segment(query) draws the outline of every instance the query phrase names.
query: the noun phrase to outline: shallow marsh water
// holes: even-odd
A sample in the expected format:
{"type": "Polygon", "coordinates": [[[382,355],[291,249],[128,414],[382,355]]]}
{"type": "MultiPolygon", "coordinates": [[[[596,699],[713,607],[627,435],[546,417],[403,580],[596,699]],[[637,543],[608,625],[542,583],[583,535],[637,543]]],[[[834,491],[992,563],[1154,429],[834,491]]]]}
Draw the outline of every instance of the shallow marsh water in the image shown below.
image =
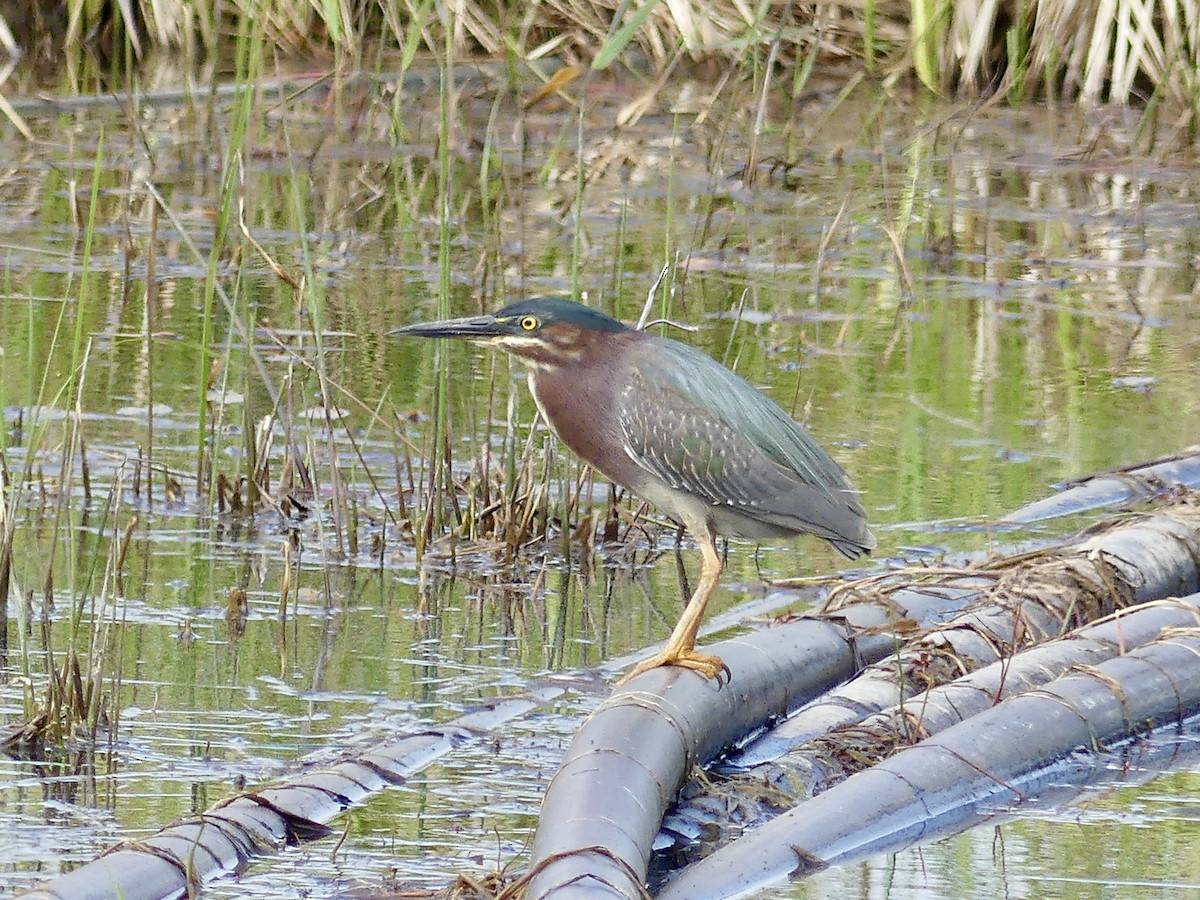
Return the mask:
{"type": "MultiPolygon", "coordinates": [[[[2,716],[12,724],[45,683],[43,620],[60,655],[77,605],[108,646],[105,687],[121,716],[111,736],[41,761],[0,759],[0,891],[14,891],[228,796],[402,728],[447,720],[479,703],[556,683],[564,692],[349,814],[349,837],[331,860],[332,840],[297,848],[212,887],[214,895],[329,896],[347,888],[445,886],[460,870],[482,875],[521,854],[536,819],[539,796],[578,720],[606,693],[594,667],[666,637],[682,598],[674,533],[624,500],[619,544],[591,541],[592,527],[561,529],[565,497],[594,497],[601,521],[609,497],[539,431],[533,438],[535,470],[547,472],[549,535],[510,555],[492,541],[435,537],[421,563],[398,500],[416,501],[431,443],[430,407],[445,370],[454,477],[471,482],[487,445],[493,474],[528,442],[533,415],[520,370],[475,348],[387,341],[386,329],[437,315],[440,182],[448,193],[451,312],[491,308],[520,295],[579,292],[617,316],[635,320],[661,266],[673,267],[658,295],[662,314],[698,329],[680,336],[728,362],[805,421],[860,486],[881,543],[872,566],[944,551],[984,551],[1011,538],[988,523],[1068,477],[1169,453],[1200,434],[1197,190],[1193,155],[1136,152],[1134,114],[953,108],[866,91],[838,107],[818,93],[794,109],[777,104],[748,179],[750,94],[697,121],[709,84],[681,80],[633,127],[614,129],[614,115],[637,90],[609,82],[589,94],[584,120],[556,100],[529,110],[485,80],[468,82],[458,99],[449,168],[438,173],[437,93],[395,94],[371,84],[254,106],[241,156],[245,227],[280,266],[308,280],[300,299],[251,245],[208,259],[223,206],[221,172],[238,108],[147,107],[131,118],[106,108],[28,118],[42,142],[35,151],[11,137],[0,197],[5,272],[0,365],[7,471],[29,473],[18,510],[2,716]],[[220,513],[195,478],[203,442],[215,475],[244,475],[250,432],[274,408],[264,372],[318,485],[316,498],[291,490],[309,512],[220,513]],[[233,640],[225,606],[232,589],[247,592],[246,633],[233,640]],[[357,520],[336,522],[335,459],[357,520]],[[230,309],[204,293],[209,264],[232,297],[230,309]],[[72,438],[75,374],[88,485],[72,438]],[[113,550],[136,515],[120,580],[113,550]],[[91,240],[85,238],[94,170],[100,177],[91,240]],[[138,452],[171,472],[138,478],[138,452]],[[158,295],[147,313],[146,278],[152,259],[158,295]],[[172,212],[153,215],[150,183],[172,212]],[[326,429],[323,402],[346,413],[326,429]]],[[[1136,896],[1199,888],[1191,799],[1200,791],[1200,766],[1186,762],[1166,777],[914,850],[828,871],[778,896],[1136,896]]],[[[805,609],[812,593],[767,591],[765,579],[833,572],[841,563],[829,548],[810,540],[759,549],[733,544],[713,615],[769,594],[774,609],[805,609]]],[[[277,422],[269,457],[273,484],[283,477],[285,429],[277,422]]],[[[681,561],[694,580],[697,564],[685,542],[681,561]]]]}

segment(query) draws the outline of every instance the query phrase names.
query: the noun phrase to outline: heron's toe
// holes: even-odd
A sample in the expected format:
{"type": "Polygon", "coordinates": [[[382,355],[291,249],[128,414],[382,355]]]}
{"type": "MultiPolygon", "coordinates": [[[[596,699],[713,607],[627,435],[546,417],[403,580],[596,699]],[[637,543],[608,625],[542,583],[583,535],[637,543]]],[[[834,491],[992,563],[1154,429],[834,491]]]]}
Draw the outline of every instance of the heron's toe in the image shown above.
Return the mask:
{"type": "Polygon", "coordinates": [[[731,677],[731,671],[718,656],[690,651],[672,653],[669,649],[653,655],[637,664],[617,682],[617,686],[623,685],[641,674],[662,666],[679,666],[693,670],[708,678],[727,683],[731,677]]]}

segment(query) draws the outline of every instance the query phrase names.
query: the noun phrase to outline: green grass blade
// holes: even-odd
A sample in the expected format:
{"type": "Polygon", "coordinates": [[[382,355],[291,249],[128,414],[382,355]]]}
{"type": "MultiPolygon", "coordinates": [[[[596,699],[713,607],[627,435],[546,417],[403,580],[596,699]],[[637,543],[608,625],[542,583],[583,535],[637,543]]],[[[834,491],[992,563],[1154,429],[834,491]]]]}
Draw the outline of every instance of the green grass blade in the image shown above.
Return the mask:
{"type": "Polygon", "coordinates": [[[601,71],[608,67],[622,52],[649,15],[658,4],[658,0],[648,0],[617,29],[601,48],[592,63],[592,70],[601,71]]]}

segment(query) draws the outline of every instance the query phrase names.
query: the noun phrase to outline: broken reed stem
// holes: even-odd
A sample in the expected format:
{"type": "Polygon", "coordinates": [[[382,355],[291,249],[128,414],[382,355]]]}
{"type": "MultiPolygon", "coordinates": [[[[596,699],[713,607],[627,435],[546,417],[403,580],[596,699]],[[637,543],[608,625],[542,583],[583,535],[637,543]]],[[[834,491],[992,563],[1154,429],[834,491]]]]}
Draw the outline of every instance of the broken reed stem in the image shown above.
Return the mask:
{"type": "Polygon", "coordinates": [[[75,426],[77,430],[77,438],[79,446],[79,454],[81,481],[84,494],[85,502],[90,503],[92,498],[90,473],[87,457],[87,449],[82,427],[83,418],[81,409],[77,406],[76,414],[77,420],[75,426]]]}
{"type": "Polygon", "coordinates": [[[8,622],[7,608],[12,583],[13,544],[15,533],[15,513],[20,496],[23,492],[23,485],[13,485],[8,468],[6,451],[0,450],[0,486],[8,490],[8,500],[12,507],[5,503],[4,491],[0,491],[0,668],[7,664],[8,638],[7,626],[8,622]]]}
{"type": "Polygon", "coordinates": [[[118,554],[114,568],[116,578],[118,594],[124,597],[124,566],[131,540],[139,520],[137,516],[133,516],[127,524],[120,542],[118,554]]]}
{"type": "MultiPolygon", "coordinates": [[[[154,336],[157,326],[157,306],[158,296],[157,273],[158,228],[159,210],[158,204],[149,200],[149,227],[146,242],[146,276],[143,315],[144,339],[146,343],[145,360],[145,386],[147,410],[146,439],[146,463],[152,466],[154,442],[155,393],[154,336]]],[[[152,490],[147,506],[148,512],[153,512],[152,490]]],[[[137,496],[137,486],[135,481],[135,496],[137,496]]]]}
{"type": "Polygon", "coordinates": [[[286,677],[287,669],[288,644],[287,635],[287,615],[289,596],[292,590],[293,572],[293,566],[294,532],[289,531],[284,540],[283,551],[283,568],[278,610],[278,619],[280,628],[279,649],[280,677],[286,677]]]}

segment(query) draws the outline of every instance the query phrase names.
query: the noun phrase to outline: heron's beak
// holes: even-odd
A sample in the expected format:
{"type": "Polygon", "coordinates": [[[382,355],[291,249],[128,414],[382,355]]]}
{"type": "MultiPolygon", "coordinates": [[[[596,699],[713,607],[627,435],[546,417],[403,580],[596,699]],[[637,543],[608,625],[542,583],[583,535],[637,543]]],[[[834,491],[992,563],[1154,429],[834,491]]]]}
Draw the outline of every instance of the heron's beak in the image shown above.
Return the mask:
{"type": "Polygon", "coordinates": [[[470,340],[485,341],[511,334],[511,327],[494,316],[486,315],[422,323],[418,323],[389,331],[387,336],[412,336],[436,338],[464,338],[470,340]]]}

